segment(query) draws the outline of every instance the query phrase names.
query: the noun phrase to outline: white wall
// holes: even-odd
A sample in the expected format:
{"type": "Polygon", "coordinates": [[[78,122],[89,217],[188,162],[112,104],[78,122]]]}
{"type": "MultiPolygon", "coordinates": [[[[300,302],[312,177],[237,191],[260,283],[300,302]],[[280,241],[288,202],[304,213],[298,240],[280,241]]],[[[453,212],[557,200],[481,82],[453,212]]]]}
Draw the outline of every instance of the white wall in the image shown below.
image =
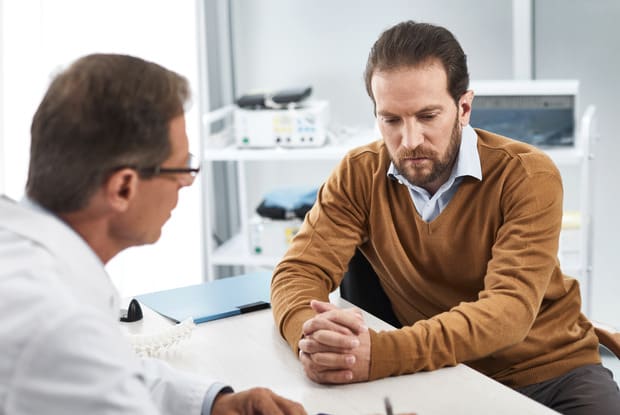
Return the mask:
{"type": "MultiPolygon", "coordinates": [[[[3,53],[2,53],[4,41],[4,31],[0,26],[0,194],[4,194],[5,190],[5,158],[3,134],[2,127],[4,124],[3,115],[4,117],[4,74],[3,53]]],[[[0,0],[0,23],[3,23],[3,1],[0,0]]]]}
{"type": "Polygon", "coordinates": [[[575,78],[580,80],[580,95],[582,110],[591,103],[597,106],[599,117],[600,140],[596,143],[594,165],[593,185],[594,221],[592,299],[592,318],[620,327],[620,307],[617,299],[620,293],[620,275],[617,250],[620,231],[620,217],[618,213],[617,194],[619,189],[620,165],[618,158],[620,154],[620,142],[618,130],[618,119],[620,88],[618,77],[620,73],[620,29],[618,25],[620,18],[620,3],[616,0],[598,0],[585,2],[578,0],[540,0],[535,3],[536,41],[535,71],[538,78],[575,78]]]}
{"type": "MultiPolygon", "coordinates": [[[[161,64],[186,76],[196,93],[198,86],[198,68],[196,19],[196,5],[195,1],[153,0],[90,0],[22,0],[2,2],[1,43],[0,51],[2,56],[0,72],[4,86],[0,138],[4,145],[2,154],[4,161],[0,169],[5,175],[5,191],[15,199],[23,195],[28,163],[29,131],[31,118],[54,73],[80,56],[96,52],[111,52],[132,54],[161,64]]],[[[200,209],[199,182],[182,192],[179,204],[163,231],[162,238],[155,245],[129,249],[112,260],[107,267],[122,295],[127,296],[142,292],[201,282],[200,209]]],[[[187,127],[192,150],[198,154],[198,108],[195,104],[187,115],[187,127]]]]}
{"type": "MultiPolygon", "coordinates": [[[[292,86],[313,85],[313,98],[329,100],[332,125],[372,129],[374,122],[371,102],[365,91],[363,72],[370,48],[383,30],[396,23],[408,19],[444,25],[454,33],[466,50],[471,79],[511,79],[513,74],[512,49],[512,0],[476,0],[465,2],[458,0],[394,0],[379,2],[375,0],[266,0],[256,1],[232,0],[233,47],[237,96],[255,89],[277,89],[292,86]]],[[[265,192],[277,187],[314,185],[318,187],[328,176],[335,162],[317,162],[261,163],[247,163],[248,191],[248,211],[253,211],[265,192]]]]}
{"type": "Polygon", "coordinates": [[[333,121],[343,124],[373,126],[372,104],[365,91],[362,75],[370,48],[381,32],[397,22],[410,19],[443,25],[452,31],[466,49],[472,79],[512,79],[512,0],[391,0],[387,1],[367,0],[265,0],[255,1],[233,0],[233,40],[237,90],[238,95],[253,89],[278,88],[310,84],[314,87],[313,97],[329,99],[333,121]]]}

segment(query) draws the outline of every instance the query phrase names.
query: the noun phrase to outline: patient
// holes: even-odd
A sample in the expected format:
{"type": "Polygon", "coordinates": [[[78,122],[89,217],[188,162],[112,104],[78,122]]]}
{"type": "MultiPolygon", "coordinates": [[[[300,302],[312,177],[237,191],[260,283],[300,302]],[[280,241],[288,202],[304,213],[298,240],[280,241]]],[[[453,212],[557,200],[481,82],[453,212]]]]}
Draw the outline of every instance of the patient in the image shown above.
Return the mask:
{"type": "Polygon", "coordinates": [[[81,58],[54,79],[34,116],[31,129],[31,152],[26,198],[19,203],[0,197],[0,384],[0,413],[5,414],[278,414],[306,414],[300,405],[261,388],[235,393],[224,383],[190,374],[178,372],[160,361],[137,359],[118,327],[119,297],[103,267],[111,258],[128,247],[156,242],[177,201],[179,190],[192,184],[199,170],[189,152],[183,108],[189,97],[188,83],[185,78],[156,64],[130,56],[97,54],[81,58]]]}
{"type": "Polygon", "coordinates": [[[582,313],[578,281],[563,274],[557,256],[563,209],[562,176],[547,155],[535,147],[469,125],[475,91],[470,90],[466,55],[453,34],[443,27],[406,20],[384,31],[370,50],[365,73],[365,84],[382,139],[350,151],[320,189],[317,200],[272,277],[272,304],[277,326],[299,358],[308,377],[319,383],[352,383],[441,368],[462,363],[563,414],[620,414],[620,392],[611,372],[601,365],[597,337],[590,322],[582,313]],[[340,286],[347,266],[357,250],[362,253],[378,276],[374,281],[384,290],[401,329],[381,332],[368,329],[359,315],[328,303],[328,293],[340,286]]]}

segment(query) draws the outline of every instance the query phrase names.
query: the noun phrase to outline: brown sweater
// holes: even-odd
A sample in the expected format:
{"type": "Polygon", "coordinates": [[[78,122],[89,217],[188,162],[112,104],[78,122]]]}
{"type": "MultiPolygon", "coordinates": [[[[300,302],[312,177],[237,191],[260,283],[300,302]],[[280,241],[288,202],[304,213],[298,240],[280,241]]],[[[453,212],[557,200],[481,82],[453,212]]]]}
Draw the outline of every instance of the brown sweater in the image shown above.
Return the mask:
{"type": "Polygon", "coordinates": [[[281,333],[296,352],[302,324],[315,314],[308,305],[311,299],[327,300],[329,292],[337,288],[358,245],[377,273],[396,314],[405,328],[383,332],[371,332],[371,379],[439,368],[464,363],[511,387],[518,387],[550,379],[582,365],[600,362],[597,338],[590,323],[580,311],[581,299],[577,281],[562,274],[557,258],[563,195],[560,175],[553,163],[543,152],[529,145],[476,129],[483,181],[465,176],[453,198],[437,218],[429,223],[424,222],[416,211],[407,188],[385,176],[391,159],[382,140],[354,150],[346,156],[321,188],[317,200],[287,253],[275,270],[272,285],[272,303],[275,319],[281,333]]]}

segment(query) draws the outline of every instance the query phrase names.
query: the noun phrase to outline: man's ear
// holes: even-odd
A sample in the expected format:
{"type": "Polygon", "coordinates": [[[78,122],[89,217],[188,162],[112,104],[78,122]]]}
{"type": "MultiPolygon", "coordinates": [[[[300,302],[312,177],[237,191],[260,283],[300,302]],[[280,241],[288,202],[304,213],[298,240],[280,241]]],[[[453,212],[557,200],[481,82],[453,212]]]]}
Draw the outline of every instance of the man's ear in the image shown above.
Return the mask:
{"type": "Polygon", "coordinates": [[[468,90],[460,97],[458,105],[459,117],[459,122],[461,126],[465,126],[465,125],[469,124],[474,96],[474,90],[468,90]]]}
{"type": "Polygon", "coordinates": [[[137,194],[139,177],[135,170],[128,168],[124,168],[113,173],[107,180],[104,185],[104,192],[108,205],[113,209],[119,212],[123,212],[127,210],[131,202],[137,194]]]}

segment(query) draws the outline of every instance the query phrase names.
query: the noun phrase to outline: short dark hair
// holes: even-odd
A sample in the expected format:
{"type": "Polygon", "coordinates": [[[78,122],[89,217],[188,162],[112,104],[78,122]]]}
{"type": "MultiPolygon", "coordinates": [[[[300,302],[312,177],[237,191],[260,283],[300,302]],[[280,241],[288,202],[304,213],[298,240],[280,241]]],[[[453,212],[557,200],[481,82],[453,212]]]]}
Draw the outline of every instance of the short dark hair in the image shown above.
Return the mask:
{"type": "Polygon", "coordinates": [[[456,103],[467,90],[469,83],[469,76],[467,66],[466,57],[460,45],[452,33],[443,27],[411,21],[406,21],[395,25],[382,33],[370,50],[364,75],[366,88],[370,98],[374,101],[371,84],[372,77],[375,71],[387,71],[403,67],[411,67],[419,65],[433,59],[438,59],[446,70],[448,81],[448,91],[456,103]]]}
{"type": "Polygon", "coordinates": [[[30,161],[26,191],[30,198],[55,213],[65,213],[81,209],[115,169],[125,166],[150,167],[161,164],[170,155],[169,122],[183,113],[190,94],[187,80],[182,76],[159,65],[132,56],[112,54],[94,54],[80,58],[53,79],[34,116],[31,127],[30,161]]]}

